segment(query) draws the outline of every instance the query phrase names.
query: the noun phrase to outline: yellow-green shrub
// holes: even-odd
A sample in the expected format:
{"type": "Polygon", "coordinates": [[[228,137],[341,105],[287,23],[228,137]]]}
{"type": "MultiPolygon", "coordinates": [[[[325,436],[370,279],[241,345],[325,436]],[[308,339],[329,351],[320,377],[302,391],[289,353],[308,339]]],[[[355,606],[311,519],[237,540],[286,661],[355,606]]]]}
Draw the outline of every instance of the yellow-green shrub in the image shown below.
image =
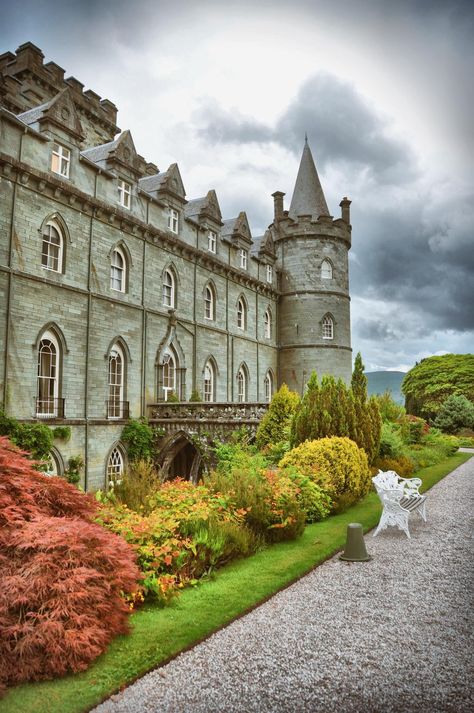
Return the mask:
{"type": "Polygon", "coordinates": [[[366,452],[348,438],[342,437],[330,437],[317,440],[304,442],[286,454],[280,462],[281,467],[293,466],[301,473],[311,478],[331,499],[333,503],[332,510],[339,510],[338,501],[344,502],[344,508],[356,501],[370,490],[371,478],[366,452]]]}
{"type": "Polygon", "coordinates": [[[378,470],[387,471],[392,470],[402,477],[410,476],[414,470],[414,463],[411,458],[402,455],[396,458],[377,458],[374,464],[375,468],[375,475],[378,470]]]}

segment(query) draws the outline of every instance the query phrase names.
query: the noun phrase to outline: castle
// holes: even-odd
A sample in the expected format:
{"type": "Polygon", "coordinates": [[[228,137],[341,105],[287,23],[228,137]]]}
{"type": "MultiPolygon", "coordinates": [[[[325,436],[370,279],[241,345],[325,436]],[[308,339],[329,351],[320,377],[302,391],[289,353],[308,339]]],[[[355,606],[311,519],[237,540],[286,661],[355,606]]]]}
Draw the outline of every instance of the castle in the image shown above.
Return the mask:
{"type": "Polygon", "coordinates": [[[120,436],[127,419],[145,416],[162,428],[161,464],[167,473],[198,477],[201,456],[189,434],[257,424],[274,392],[283,382],[300,393],[313,370],[350,380],[351,366],[348,253],[351,243],[350,200],[342,199],[340,219],[330,215],[307,140],[304,147],[289,211],[284,209],[284,193],[273,192],[273,221],[262,236],[252,236],[245,212],[223,219],[215,190],[188,200],[177,163],[162,171],[137,153],[130,131],[119,131],[115,104],[86,89],[75,77],[64,78],[64,70],[53,62],[45,63],[41,50],[28,42],[0,56],[0,408],[21,421],[71,426],[71,438],[67,443],[55,439],[50,472],[63,473],[70,457],[80,455],[84,462],[81,485],[86,489],[100,488],[122,472],[128,457],[120,436]]]}

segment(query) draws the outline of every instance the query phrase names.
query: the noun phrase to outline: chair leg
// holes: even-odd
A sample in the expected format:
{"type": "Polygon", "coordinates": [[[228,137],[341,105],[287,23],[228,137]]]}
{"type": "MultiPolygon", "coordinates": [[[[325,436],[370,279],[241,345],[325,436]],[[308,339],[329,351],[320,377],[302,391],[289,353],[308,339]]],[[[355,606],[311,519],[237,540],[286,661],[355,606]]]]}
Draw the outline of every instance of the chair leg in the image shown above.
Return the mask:
{"type": "Polygon", "coordinates": [[[386,519],[384,511],[381,516],[381,518],[377,527],[373,535],[374,538],[381,530],[385,529],[386,525],[386,519]]]}
{"type": "Polygon", "coordinates": [[[423,502],[421,506],[419,507],[417,511],[425,523],[427,518],[426,513],[426,502],[423,502]]]}

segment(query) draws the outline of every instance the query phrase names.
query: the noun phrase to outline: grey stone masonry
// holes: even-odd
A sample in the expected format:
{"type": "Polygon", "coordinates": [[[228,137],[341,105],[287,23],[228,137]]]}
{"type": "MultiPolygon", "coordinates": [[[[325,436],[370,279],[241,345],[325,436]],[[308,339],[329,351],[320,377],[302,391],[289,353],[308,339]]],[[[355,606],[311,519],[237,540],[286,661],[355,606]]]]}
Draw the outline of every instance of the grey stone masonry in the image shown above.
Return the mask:
{"type": "MultiPolygon", "coordinates": [[[[127,454],[120,435],[128,418],[146,416],[151,406],[177,397],[183,405],[193,395],[234,410],[236,423],[243,403],[256,415],[282,382],[301,393],[313,369],[350,379],[351,368],[349,294],[347,253],[350,246],[349,202],[343,200],[343,219],[330,218],[309,147],[306,143],[290,213],[284,210],[283,193],[275,191],[275,218],[263,235],[253,238],[245,211],[231,218],[223,217],[214,189],[188,201],[177,163],[163,171],[137,153],[129,130],[117,134],[116,108],[77,81],[52,62],[45,63],[40,49],[26,42],[15,53],[0,54],[0,407],[19,420],[71,425],[73,435],[69,443],[56,442],[52,457],[60,474],[67,468],[68,458],[80,455],[84,461],[82,485],[89,490],[102,487],[127,464],[127,454]]],[[[186,446],[186,432],[194,433],[189,423],[173,453],[186,446]]]]}

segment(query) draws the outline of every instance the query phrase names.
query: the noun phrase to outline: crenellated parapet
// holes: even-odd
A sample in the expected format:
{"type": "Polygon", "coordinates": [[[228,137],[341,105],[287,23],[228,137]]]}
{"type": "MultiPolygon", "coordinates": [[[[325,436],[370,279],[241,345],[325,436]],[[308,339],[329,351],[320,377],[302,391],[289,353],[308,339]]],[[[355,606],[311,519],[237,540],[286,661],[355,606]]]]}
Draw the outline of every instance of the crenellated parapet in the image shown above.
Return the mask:
{"type": "Polygon", "coordinates": [[[49,101],[64,89],[69,88],[85,134],[84,146],[92,146],[111,141],[120,129],[116,124],[117,108],[110,100],[102,98],[90,89],[84,91],[84,85],[73,77],[64,78],[65,70],[54,62],[44,63],[44,53],[30,41],[19,46],[16,53],[6,52],[0,56],[0,99],[2,104],[15,114],[20,114],[49,101]]]}

